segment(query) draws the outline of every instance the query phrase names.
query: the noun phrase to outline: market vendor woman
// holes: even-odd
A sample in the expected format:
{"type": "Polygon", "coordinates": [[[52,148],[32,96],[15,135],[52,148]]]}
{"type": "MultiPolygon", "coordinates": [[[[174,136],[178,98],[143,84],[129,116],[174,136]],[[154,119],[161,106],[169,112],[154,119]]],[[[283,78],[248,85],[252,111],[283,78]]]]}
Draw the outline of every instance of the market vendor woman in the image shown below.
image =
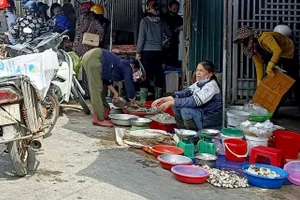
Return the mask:
{"type": "Polygon", "coordinates": [[[135,98],[135,90],[133,80],[133,74],[141,68],[135,58],[127,59],[122,59],[114,54],[106,50],[99,48],[95,48],[90,50],[84,54],[82,59],[83,63],[83,67],[85,68],[87,75],[89,90],[90,90],[91,100],[94,112],[93,123],[95,125],[106,127],[111,127],[112,123],[104,119],[108,117],[109,109],[107,106],[104,106],[105,102],[105,97],[104,92],[107,86],[111,90],[114,95],[114,100],[118,99],[118,94],[112,85],[112,81],[124,81],[128,97],[130,99],[132,107],[138,107],[135,98]]]}
{"type": "Polygon", "coordinates": [[[189,88],[179,92],[174,93],[172,96],[164,97],[157,100],[152,104],[152,107],[157,108],[163,111],[172,106],[175,114],[175,119],[177,124],[180,129],[196,130],[200,130],[204,128],[221,128],[222,122],[222,97],[220,87],[217,78],[214,73],[215,69],[214,64],[210,61],[204,61],[199,63],[196,70],[196,74],[197,82],[190,86],[189,88]]]}

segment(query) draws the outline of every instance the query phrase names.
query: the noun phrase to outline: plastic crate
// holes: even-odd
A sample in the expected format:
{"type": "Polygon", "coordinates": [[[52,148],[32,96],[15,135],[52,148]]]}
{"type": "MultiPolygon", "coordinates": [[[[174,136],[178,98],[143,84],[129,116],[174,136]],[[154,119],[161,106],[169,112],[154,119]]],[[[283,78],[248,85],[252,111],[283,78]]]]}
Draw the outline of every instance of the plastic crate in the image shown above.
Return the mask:
{"type": "Polygon", "coordinates": [[[261,82],[256,91],[252,99],[251,103],[256,103],[265,108],[271,113],[273,114],[277,108],[281,100],[284,95],[292,86],[295,82],[295,80],[283,73],[278,71],[279,70],[275,70],[275,75],[274,77],[268,76],[262,81],[261,82]]]}

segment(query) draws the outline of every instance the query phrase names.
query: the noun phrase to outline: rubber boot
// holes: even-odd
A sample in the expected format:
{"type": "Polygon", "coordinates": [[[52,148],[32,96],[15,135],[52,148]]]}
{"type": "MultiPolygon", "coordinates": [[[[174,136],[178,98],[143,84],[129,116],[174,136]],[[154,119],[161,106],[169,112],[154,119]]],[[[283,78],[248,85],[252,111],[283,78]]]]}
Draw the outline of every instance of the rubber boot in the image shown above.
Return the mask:
{"type": "Polygon", "coordinates": [[[162,92],[163,88],[157,87],[154,88],[155,94],[155,99],[158,99],[162,97],[162,92]]]}
{"type": "Polygon", "coordinates": [[[104,116],[105,120],[109,120],[110,119],[109,116],[110,112],[110,108],[106,106],[104,106],[104,116]]]}
{"type": "Polygon", "coordinates": [[[103,127],[113,127],[113,124],[110,122],[106,120],[101,121],[99,120],[98,119],[96,113],[94,113],[93,118],[93,122],[92,120],[93,125],[95,125],[103,127]]]}
{"type": "Polygon", "coordinates": [[[140,106],[144,106],[146,101],[147,101],[148,93],[148,88],[141,88],[140,91],[140,101],[139,99],[138,103],[140,106]]]}
{"type": "Polygon", "coordinates": [[[191,120],[183,120],[184,125],[187,130],[197,130],[197,128],[193,119],[189,119],[191,120]]]}
{"type": "Polygon", "coordinates": [[[175,115],[174,117],[177,125],[178,127],[178,128],[182,129],[186,129],[185,124],[184,126],[184,122],[181,116],[175,115]]]}

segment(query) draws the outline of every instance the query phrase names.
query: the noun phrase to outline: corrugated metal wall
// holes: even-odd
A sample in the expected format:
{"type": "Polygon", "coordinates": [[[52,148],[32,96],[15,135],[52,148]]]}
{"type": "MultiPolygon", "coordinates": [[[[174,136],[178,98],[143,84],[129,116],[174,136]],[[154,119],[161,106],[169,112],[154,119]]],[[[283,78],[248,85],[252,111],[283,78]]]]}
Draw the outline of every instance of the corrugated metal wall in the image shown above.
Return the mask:
{"type": "MultiPolygon", "coordinates": [[[[144,0],[109,0],[105,1],[101,0],[94,0],[95,4],[100,4],[105,7],[105,11],[106,11],[105,15],[110,21],[111,17],[112,9],[113,7],[114,15],[114,19],[112,23],[113,27],[113,30],[132,32],[133,32],[135,37],[135,41],[137,41],[137,37],[139,24],[140,20],[142,17],[142,8],[144,0]]],[[[80,4],[77,2],[75,2],[74,5],[78,13],[77,13],[79,16],[79,12],[80,4]]]]}
{"type": "Polygon", "coordinates": [[[213,61],[216,66],[217,70],[220,71],[222,64],[222,49],[223,17],[223,1],[219,0],[194,0],[190,3],[192,3],[191,25],[190,50],[190,61],[189,70],[195,70],[197,64],[203,60],[209,60],[213,61]]]}
{"type": "Polygon", "coordinates": [[[109,0],[107,6],[108,10],[107,11],[108,16],[110,19],[111,13],[112,8],[114,12],[113,29],[115,30],[131,32],[133,32],[135,36],[135,41],[137,41],[137,37],[139,24],[140,20],[142,17],[142,0],[121,0],[123,1],[117,0],[109,0]]]}

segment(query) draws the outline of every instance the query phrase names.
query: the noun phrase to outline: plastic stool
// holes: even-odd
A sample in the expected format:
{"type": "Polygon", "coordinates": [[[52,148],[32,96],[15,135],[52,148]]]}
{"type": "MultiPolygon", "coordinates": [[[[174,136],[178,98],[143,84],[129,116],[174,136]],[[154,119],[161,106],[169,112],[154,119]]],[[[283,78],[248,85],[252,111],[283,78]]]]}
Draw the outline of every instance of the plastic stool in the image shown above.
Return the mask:
{"type": "Polygon", "coordinates": [[[258,147],[253,147],[251,150],[249,163],[252,164],[256,163],[256,161],[261,161],[259,162],[265,161],[266,158],[269,158],[270,162],[270,166],[271,165],[279,167],[282,167],[285,163],[284,151],[282,150],[264,146],[256,146],[258,147]]]}

